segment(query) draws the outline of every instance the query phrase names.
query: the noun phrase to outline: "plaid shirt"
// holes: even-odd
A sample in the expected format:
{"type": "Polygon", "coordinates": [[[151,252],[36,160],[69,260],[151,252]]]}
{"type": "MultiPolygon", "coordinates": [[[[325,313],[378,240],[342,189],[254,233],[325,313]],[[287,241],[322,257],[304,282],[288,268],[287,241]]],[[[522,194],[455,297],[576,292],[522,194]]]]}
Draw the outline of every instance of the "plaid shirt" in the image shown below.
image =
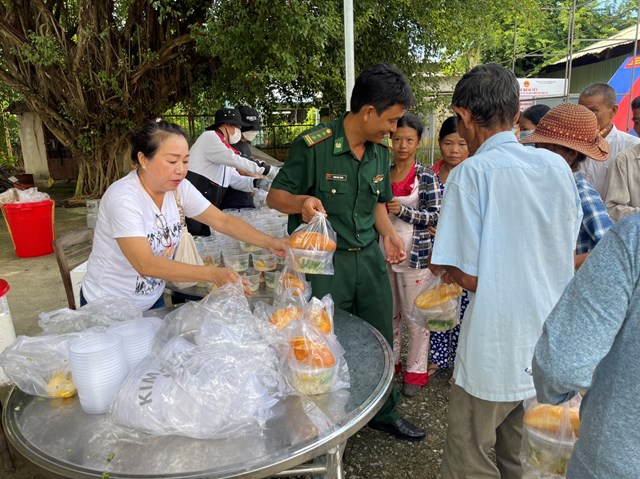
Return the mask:
{"type": "Polygon", "coordinates": [[[401,205],[401,210],[397,216],[404,221],[413,225],[413,234],[412,247],[409,256],[409,264],[410,268],[423,269],[427,268],[427,259],[431,252],[433,244],[433,238],[426,228],[429,226],[436,226],[438,220],[441,204],[441,192],[439,183],[436,174],[428,167],[420,163],[416,163],[416,175],[419,180],[419,205],[417,209],[411,208],[401,205]]]}
{"type": "Polygon", "coordinates": [[[580,172],[575,172],[574,177],[579,194],[583,213],[583,217],[577,240],[576,249],[576,254],[580,254],[588,252],[592,250],[598,242],[611,227],[613,223],[599,194],[580,172]]]}

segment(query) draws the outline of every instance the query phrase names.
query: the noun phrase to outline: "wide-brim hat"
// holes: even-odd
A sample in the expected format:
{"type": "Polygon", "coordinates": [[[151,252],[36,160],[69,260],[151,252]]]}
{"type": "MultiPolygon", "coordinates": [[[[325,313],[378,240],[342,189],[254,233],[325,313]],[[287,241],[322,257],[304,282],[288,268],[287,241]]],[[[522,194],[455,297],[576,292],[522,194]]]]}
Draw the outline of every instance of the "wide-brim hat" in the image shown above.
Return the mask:
{"type": "Polygon", "coordinates": [[[241,128],[249,126],[249,124],[243,122],[240,112],[236,109],[228,108],[223,108],[216,111],[214,115],[214,124],[211,125],[205,128],[205,130],[210,130],[214,129],[218,126],[224,124],[229,124],[237,126],[241,128]]]}
{"type": "Polygon", "coordinates": [[[609,156],[609,146],[607,142],[600,134],[596,116],[592,111],[581,105],[565,103],[552,108],[544,115],[536,127],[533,133],[522,139],[520,143],[527,144],[545,143],[559,145],[580,152],[597,161],[605,161],[609,156]]]}
{"type": "Polygon", "coordinates": [[[253,108],[248,106],[243,106],[237,109],[240,113],[242,121],[248,125],[241,128],[242,132],[249,131],[259,131],[263,129],[261,125],[259,115],[257,111],[253,108]]]}

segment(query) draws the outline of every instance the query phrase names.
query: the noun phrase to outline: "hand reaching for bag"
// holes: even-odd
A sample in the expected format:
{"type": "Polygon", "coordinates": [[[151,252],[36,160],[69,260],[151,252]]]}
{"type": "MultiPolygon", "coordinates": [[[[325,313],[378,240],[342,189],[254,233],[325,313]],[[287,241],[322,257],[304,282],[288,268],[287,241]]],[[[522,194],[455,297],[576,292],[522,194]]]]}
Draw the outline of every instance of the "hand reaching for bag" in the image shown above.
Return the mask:
{"type": "Polygon", "coordinates": [[[251,296],[251,292],[248,284],[246,280],[241,277],[238,273],[231,269],[227,268],[216,267],[212,267],[212,277],[211,282],[217,287],[223,286],[225,284],[235,282],[241,280],[245,296],[251,296]]]}

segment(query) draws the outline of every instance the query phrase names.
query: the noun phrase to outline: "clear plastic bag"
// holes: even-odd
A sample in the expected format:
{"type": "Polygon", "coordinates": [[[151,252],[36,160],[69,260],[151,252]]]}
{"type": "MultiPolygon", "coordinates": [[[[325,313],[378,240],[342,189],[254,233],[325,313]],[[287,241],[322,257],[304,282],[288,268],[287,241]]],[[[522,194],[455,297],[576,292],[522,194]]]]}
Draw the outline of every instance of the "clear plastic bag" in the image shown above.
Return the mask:
{"type": "Polygon", "coordinates": [[[344,355],[344,350],[334,335],[323,334],[312,324],[303,321],[299,321],[286,330],[289,340],[286,365],[287,375],[293,387],[301,394],[311,396],[330,392],[350,387],[350,381],[348,368],[344,355]]]}
{"type": "Polygon", "coordinates": [[[296,229],[291,235],[289,239],[290,249],[288,253],[291,258],[293,270],[299,273],[317,274],[330,275],[334,275],[333,258],[333,254],[336,249],[336,244],[337,236],[324,214],[318,212],[309,223],[303,224],[296,229]]]}
{"type": "Polygon", "coordinates": [[[142,318],[142,312],[131,300],[124,298],[101,298],[75,310],[64,308],[48,312],[40,313],[38,323],[44,334],[63,334],[82,331],[92,328],[100,327],[105,328],[118,322],[142,318]]]}
{"type": "Polygon", "coordinates": [[[304,320],[315,327],[324,334],[333,334],[333,325],[334,303],[330,294],[327,294],[320,300],[314,296],[305,307],[303,312],[304,320]]]}
{"type": "Polygon", "coordinates": [[[460,309],[460,301],[462,293],[462,288],[455,283],[447,283],[442,280],[442,275],[436,275],[426,282],[421,292],[416,296],[410,317],[408,318],[416,322],[430,331],[439,332],[451,330],[459,323],[460,309]]]}
{"type": "Polygon", "coordinates": [[[73,340],[81,337],[86,333],[69,333],[71,334],[40,336],[34,337],[20,336],[0,354],[0,365],[9,379],[22,391],[28,394],[45,397],[56,398],[65,398],[74,396],[76,392],[71,376],[68,347],[73,340]]]}
{"type": "Polygon", "coordinates": [[[580,425],[579,412],[581,397],[577,394],[574,398],[560,405],[539,404],[535,399],[529,399],[524,402],[525,413],[524,418],[524,431],[521,455],[524,462],[540,473],[564,476],[572,453],[575,442],[579,436],[579,429],[580,425]]]}
{"type": "Polygon", "coordinates": [[[116,403],[114,413],[119,424],[127,425],[158,434],[179,434],[201,438],[221,438],[241,435],[248,431],[260,430],[272,415],[271,409],[291,390],[281,370],[281,359],[277,345],[283,341],[270,325],[255,319],[240,288],[234,284],[223,286],[198,303],[190,303],[167,315],[154,341],[152,351],[158,362],[153,373],[158,379],[158,389],[153,391],[155,402],[163,404],[159,409],[145,403],[144,420],[137,419],[132,411],[141,406],[136,393],[145,376],[149,376],[149,370],[136,370],[136,378],[127,380],[126,391],[116,403]]]}
{"type": "Polygon", "coordinates": [[[275,285],[275,298],[274,302],[278,304],[278,298],[290,295],[291,294],[302,297],[307,301],[311,298],[312,290],[310,283],[306,281],[304,274],[297,272],[293,269],[292,261],[291,257],[287,257],[282,270],[278,276],[275,285]]]}

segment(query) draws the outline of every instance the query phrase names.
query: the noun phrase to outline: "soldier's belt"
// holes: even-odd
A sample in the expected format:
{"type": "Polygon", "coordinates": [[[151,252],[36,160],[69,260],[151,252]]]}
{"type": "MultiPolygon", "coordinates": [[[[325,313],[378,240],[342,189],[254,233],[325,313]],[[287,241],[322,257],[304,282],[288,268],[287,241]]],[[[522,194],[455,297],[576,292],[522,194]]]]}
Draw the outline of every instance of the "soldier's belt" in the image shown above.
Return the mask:
{"type": "Polygon", "coordinates": [[[357,252],[364,250],[368,248],[375,243],[377,242],[373,241],[372,242],[365,246],[361,247],[341,248],[337,248],[338,251],[357,252]]]}

